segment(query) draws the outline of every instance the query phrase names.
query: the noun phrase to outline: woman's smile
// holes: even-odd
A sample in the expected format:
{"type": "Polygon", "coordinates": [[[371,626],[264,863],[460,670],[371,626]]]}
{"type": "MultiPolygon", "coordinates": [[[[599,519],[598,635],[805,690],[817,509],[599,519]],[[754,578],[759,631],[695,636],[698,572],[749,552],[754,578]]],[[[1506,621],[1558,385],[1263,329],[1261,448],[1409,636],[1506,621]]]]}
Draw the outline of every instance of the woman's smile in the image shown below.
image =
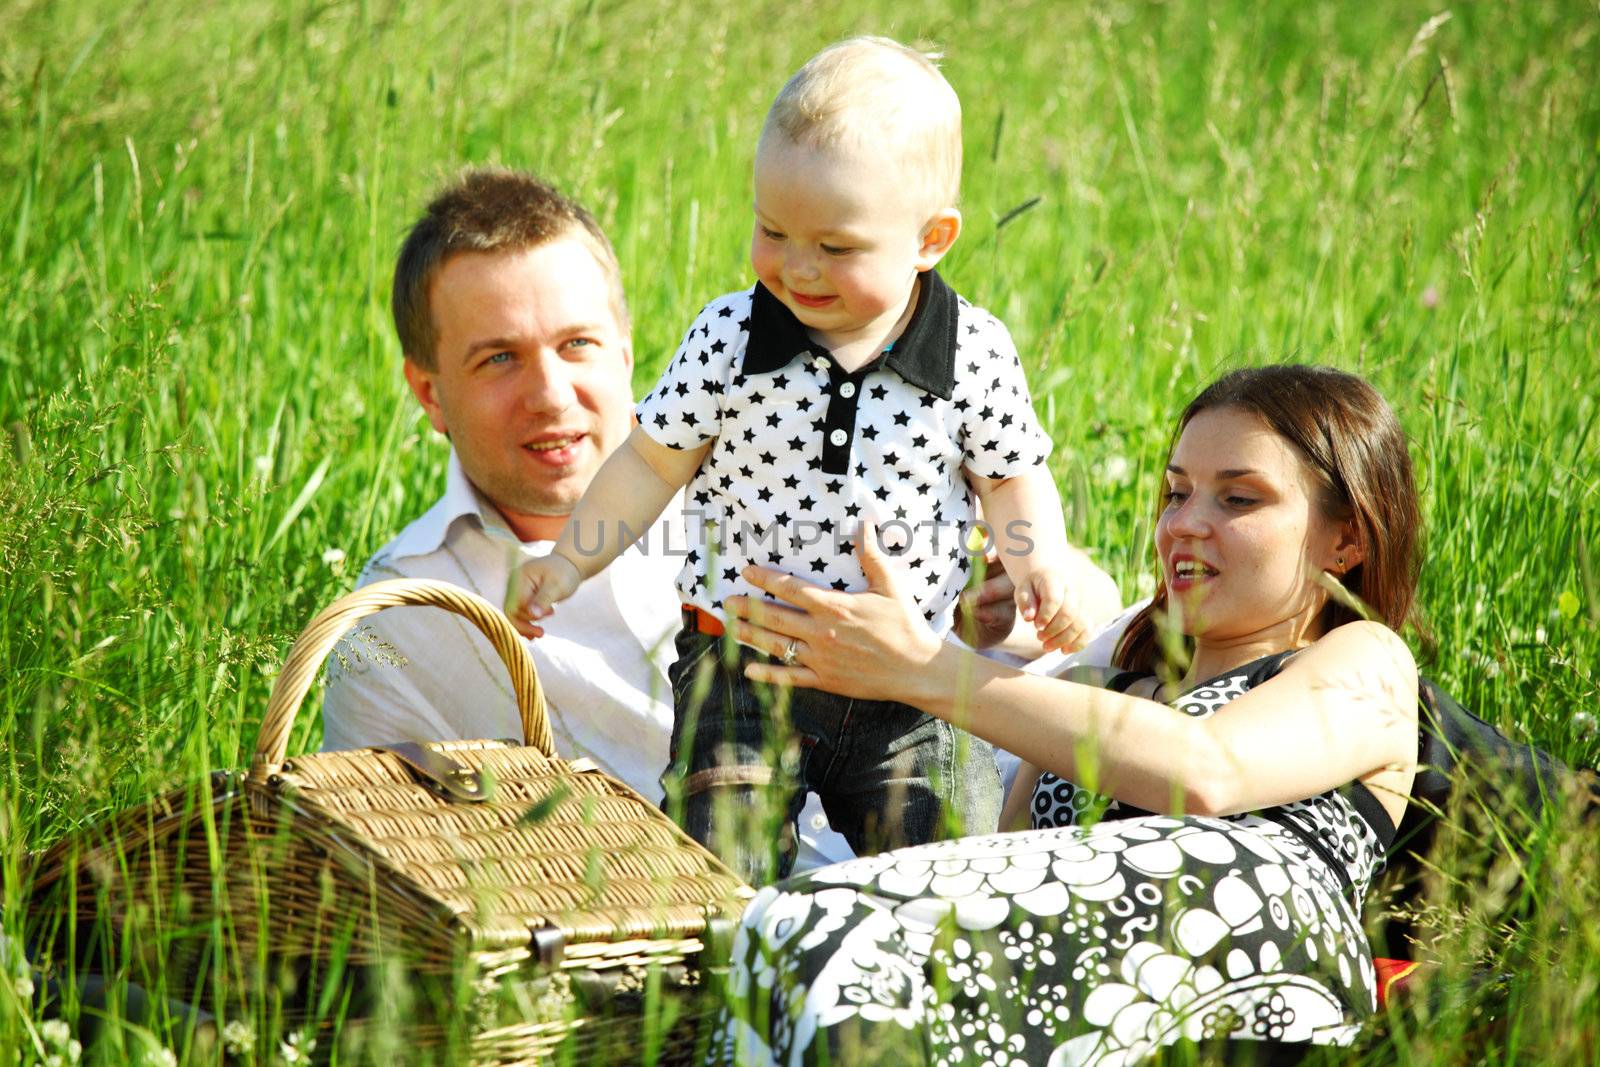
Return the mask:
{"type": "Polygon", "coordinates": [[[1175,552],[1169,558],[1167,567],[1169,588],[1175,593],[1183,593],[1193,590],[1217,577],[1221,572],[1197,556],[1184,552],[1175,552]]]}

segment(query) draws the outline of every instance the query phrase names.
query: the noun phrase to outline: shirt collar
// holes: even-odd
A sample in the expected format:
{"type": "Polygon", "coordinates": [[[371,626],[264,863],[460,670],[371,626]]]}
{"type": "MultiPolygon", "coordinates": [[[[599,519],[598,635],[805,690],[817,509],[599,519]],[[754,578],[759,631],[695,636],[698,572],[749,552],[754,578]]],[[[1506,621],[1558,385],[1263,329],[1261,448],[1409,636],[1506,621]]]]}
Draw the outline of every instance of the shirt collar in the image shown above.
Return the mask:
{"type": "MultiPolygon", "coordinates": [[[[897,372],[906,382],[947,400],[952,398],[958,333],[959,299],[933,268],[923,272],[917,305],[905,329],[884,357],[868,366],[881,364],[897,372]]],[[[742,367],[746,373],[771,373],[808,354],[821,351],[792,312],[758,281],[753,292],[748,345],[742,367]]]]}
{"type": "Polygon", "coordinates": [[[497,510],[486,502],[467,476],[453,448],[449,460],[445,493],[435,505],[404,529],[391,545],[391,557],[423,556],[437,551],[445,542],[452,527],[460,520],[474,521],[489,534],[514,543],[517,539],[497,510]]]}

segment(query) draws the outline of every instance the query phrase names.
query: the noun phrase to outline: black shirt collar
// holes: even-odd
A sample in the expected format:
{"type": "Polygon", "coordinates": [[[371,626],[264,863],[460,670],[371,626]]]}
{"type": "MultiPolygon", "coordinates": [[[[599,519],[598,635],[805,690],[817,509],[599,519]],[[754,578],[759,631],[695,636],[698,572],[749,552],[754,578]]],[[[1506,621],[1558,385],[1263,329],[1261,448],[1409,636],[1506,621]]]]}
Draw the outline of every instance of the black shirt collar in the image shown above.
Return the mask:
{"type": "MultiPolygon", "coordinates": [[[[959,310],[959,298],[932,268],[922,274],[917,305],[904,330],[887,354],[867,366],[863,371],[881,365],[891,368],[909,383],[948,401],[953,393],[959,310]]],[[[748,346],[742,365],[744,373],[772,373],[799,358],[827,352],[811,340],[805,328],[787,307],[758,281],[753,294],[748,346]]]]}

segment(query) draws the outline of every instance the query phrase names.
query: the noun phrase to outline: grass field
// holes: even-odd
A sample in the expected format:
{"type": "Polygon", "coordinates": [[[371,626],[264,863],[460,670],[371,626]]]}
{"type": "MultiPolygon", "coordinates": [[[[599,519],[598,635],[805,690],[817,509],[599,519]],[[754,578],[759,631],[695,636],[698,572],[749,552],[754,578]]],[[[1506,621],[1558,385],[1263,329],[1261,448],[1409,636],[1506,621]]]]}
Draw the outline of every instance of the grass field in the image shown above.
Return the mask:
{"type": "MultiPolygon", "coordinates": [[[[1294,358],[1363,372],[1392,400],[1412,438],[1431,531],[1421,597],[1432,639],[1413,640],[1426,671],[1487,717],[1578,764],[1600,761],[1600,180],[1600,12],[1591,1],[1456,5],[928,3],[662,5],[625,1],[403,5],[379,0],[165,5],[12,0],[0,6],[0,732],[0,901],[8,934],[24,934],[18,869],[26,852],[176,781],[247,763],[275,668],[302,622],[350,585],[361,560],[436,498],[447,452],[404,389],[387,312],[389,273],[400,236],[433,185],[463,162],[497,161],[541,171],[595,208],[616,241],[633,304],[642,391],[705,298],[747,284],[749,165],[764,107],[787,74],[822,43],[851,32],[881,32],[941,47],[966,113],[965,233],[946,264],[954,286],[1008,322],[1028,368],[1074,533],[1134,596],[1149,581],[1149,502],[1171,419],[1197,387],[1228,366],[1294,358]]],[[[1498,1024],[1473,1014],[1491,1000],[1464,984],[1434,1012],[1376,1034],[1360,1053],[1371,1062],[1594,1062],[1600,1058],[1600,850],[1559,832],[1527,882],[1468,878],[1443,897],[1434,926],[1447,959],[1514,973],[1498,1024]],[[1496,892],[1534,882],[1533,920],[1515,935],[1497,928],[1496,892]]],[[[40,1018],[0,987],[0,1064],[45,1058],[40,1018]]],[[[289,751],[315,747],[319,720],[307,710],[289,751]]],[[[157,1021],[154,1044],[183,1050],[182,1026],[157,1021]]]]}

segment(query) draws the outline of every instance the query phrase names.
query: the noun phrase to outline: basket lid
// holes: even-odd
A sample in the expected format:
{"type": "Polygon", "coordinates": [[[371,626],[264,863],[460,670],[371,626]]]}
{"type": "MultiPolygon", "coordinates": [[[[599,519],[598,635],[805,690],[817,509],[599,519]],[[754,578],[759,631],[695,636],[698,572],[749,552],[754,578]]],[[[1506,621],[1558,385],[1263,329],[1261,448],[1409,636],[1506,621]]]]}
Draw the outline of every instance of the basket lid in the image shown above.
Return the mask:
{"type": "Polygon", "coordinates": [[[449,800],[421,782],[409,763],[391,752],[372,750],[324,753],[292,759],[267,783],[267,788],[323,823],[322,831],[371,856],[409,897],[418,891],[445,907],[478,946],[527,944],[536,930],[557,927],[568,944],[641,938],[698,936],[709,914],[736,913],[750,892],[725,866],[631,788],[595,770],[584,770],[531,748],[497,741],[436,742],[426,747],[480,774],[491,797],[480,804],[449,800]]]}

